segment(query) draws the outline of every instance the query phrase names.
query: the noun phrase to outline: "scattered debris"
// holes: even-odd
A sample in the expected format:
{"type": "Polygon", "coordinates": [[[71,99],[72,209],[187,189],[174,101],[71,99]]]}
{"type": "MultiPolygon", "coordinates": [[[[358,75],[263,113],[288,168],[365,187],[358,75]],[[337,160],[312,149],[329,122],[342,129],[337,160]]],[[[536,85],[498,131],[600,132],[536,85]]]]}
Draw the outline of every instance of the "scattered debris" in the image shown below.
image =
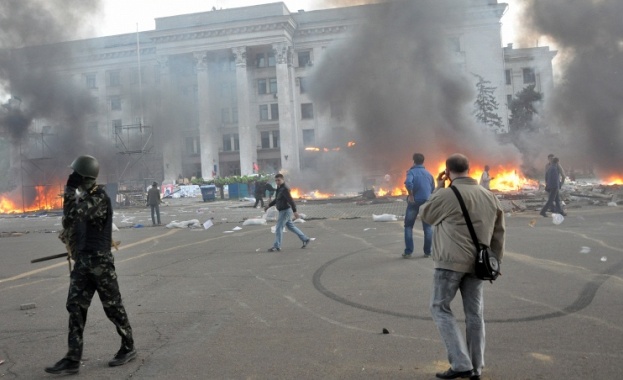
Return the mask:
{"type": "Polygon", "coordinates": [[[388,329],[384,328],[382,330],[383,335],[384,334],[388,334],[390,333],[388,329]]]}
{"type": "Polygon", "coordinates": [[[255,218],[251,219],[246,219],[243,223],[242,225],[244,226],[251,225],[264,225],[267,223],[266,219],[260,218],[255,218]]]}
{"type": "Polygon", "coordinates": [[[34,303],[28,303],[24,304],[21,304],[20,306],[20,310],[27,310],[36,308],[36,304],[34,303]]]}
{"type": "Polygon", "coordinates": [[[377,215],[373,214],[373,221],[378,222],[397,221],[397,219],[396,215],[392,214],[385,214],[377,215]]]}
{"type": "Polygon", "coordinates": [[[202,227],[202,224],[196,219],[192,219],[192,220],[177,222],[179,221],[173,221],[166,225],[166,228],[198,228],[202,227]]]}
{"type": "Polygon", "coordinates": [[[581,248],[580,253],[585,254],[586,254],[590,253],[591,249],[590,247],[584,246],[582,247],[581,248]]]}

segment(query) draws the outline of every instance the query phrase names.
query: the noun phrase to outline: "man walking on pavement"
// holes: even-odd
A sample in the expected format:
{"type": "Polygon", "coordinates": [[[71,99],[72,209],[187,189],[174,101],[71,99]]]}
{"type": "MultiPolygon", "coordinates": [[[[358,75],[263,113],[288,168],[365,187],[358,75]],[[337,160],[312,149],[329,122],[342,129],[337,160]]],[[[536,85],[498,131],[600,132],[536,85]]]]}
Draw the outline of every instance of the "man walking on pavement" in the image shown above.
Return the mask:
{"type": "Polygon", "coordinates": [[[451,181],[450,185],[459,190],[470,217],[479,242],[488,247],[501,264],[504,252],[505,226],[503,210],[499,201],[493,193],[478,185],[477,181],[469,176],[469,161],[463,154],[455,154],[446,159],[446,170],[438,176],[438,187],[421,209],[422,220],[434,226],[433,254],[434,268],[433,287],[430,305],[430,311],[446,348],[450,367],[447,371],[435,374],[437,378],[444,379],[469,378],[473,380],[479,380],[484,366],[485,334],[483,291],[483,282],[474,275],[476,257],[477,253],[458,200],[452,189],[444,188],[447,178],[451,181]],[[461,293],[466,327],[466,340],[461,332],[450,306],[459,289],[461,293]]]}
{"type": "Polygon", "coordinates": [[[301,248],[305,248],[310,242],[312,240],[296,227],[292,221],[292,217],[293,215],[295,220],[299,218],[295,203],[291,196],[289,188],[286,186],[283,174],[279,173],[274,176],[277,187],[275,197],[264,209],[264,211],[273,206],[275,206],[279,213],[275,233],[275,240],[273,246],[267,250],[270,252],[281,251],[282,235],[284,226],[297,235],[303,243],[301,248]]]}
{"type": "Polygon", "coordinates": [[[69,316],[68,350],[65,357],[52,366],[44,368],[46,372],[54,374],[78,374],[83,350],[83,336],[88,310],[95,292],[97,291],[107,317],[114,324],[121,339],[121,347],[112,360],[108,363],[110,367],[122,365],[136,358],[137,354],[135,350],[131,327],[121,297],[114,264],[114,259],[111,252],[113,213],[110,199],[102,186],[96,184],[96,179],[99,173],[99,163],[94,157],[86,155],[77,158],[70,166],[74,171],[68,178],[64,193],[64,197],[61,239],[68,249],[69,258],[74,260],[75,264],[70,276],[70,282],[66,306],[69,316]]]}
{"type": "Polygon", "coordinates": [[[157,186],[157,182],[153,182],[151,187],[148,191],[147,199],[147,203],[151,209],[151,216],[153,225],[161,225],[160,217],[159,204],[161,203],[160,192],[157,186]]]}
{"type": "MultiPolygon", "coordinates": [[[[413,156],[414,165],[407,171],[405,185],[408,193],[404,224],[404,232],[405,248],[402,257],[406,259],[412,258],[412,254],[414,250],[413,235],[413,230],[415,222],[421,206],[428,200],[435,187],[433,176],[424,168],[423,164],[425,159],[423,154],[416,152],[413,156]]],[[[422,224],[424,235],[424,245],[423,249],[424,257],[431,257],[431,252],[432,236],[433,234],[431,226],[422,220],[422,224]]]]}

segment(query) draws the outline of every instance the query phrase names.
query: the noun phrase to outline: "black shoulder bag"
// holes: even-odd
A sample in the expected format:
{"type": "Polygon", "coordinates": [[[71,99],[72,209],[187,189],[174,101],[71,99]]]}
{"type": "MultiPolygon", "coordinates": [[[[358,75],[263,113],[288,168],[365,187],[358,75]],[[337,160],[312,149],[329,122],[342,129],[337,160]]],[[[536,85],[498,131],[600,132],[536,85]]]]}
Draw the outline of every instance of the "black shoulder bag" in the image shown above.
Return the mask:
{"type": "Polygon", "coordinates": [[[500,266],[498,261],[489,251],[489,247],[479,244],[477,236],[474,229],[462,196],[455,186],[451,186],[451,188],[455,194],[459,202],[471,236],[476,248],[476,252],[475,273],[476,277],[482,280],[487,280],[492,283],[500,274],[500,266]]]}

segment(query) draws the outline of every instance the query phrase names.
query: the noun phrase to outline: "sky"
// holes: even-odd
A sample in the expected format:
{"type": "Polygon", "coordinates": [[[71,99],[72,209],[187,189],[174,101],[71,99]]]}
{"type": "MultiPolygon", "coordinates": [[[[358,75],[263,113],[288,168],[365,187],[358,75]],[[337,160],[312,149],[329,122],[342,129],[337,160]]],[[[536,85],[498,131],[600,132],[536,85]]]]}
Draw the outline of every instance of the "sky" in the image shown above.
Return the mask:
{"type": "MultiPolygon", "coordinates": [[[[103,0],[103,7],[104,18],[93,25],[95,36],[103,36],[136,32],[138,27],[139,31],[151,30],[155,28],[155,18],[184,14],[208,11],[213,7],[226,9],[275,2],[275,0],[260,1],[256,0],[214,0],[210,1],[190,0],[103,0]]],[[[517,17],[519,0],[497,0],[501,3],[505,2],[510,5],[502,20],[502,29],[503,45],[515,42],[514,29],[514,21],[517,17]]],[[[283,1],[292,13],[302,9],[309,11],[319,9],[329,8],[344,3],[344,1],[318,0],[287,0],[283,1]]],[[[351,1],[349,3],[354,4],[359,1],[351,1]]]]}

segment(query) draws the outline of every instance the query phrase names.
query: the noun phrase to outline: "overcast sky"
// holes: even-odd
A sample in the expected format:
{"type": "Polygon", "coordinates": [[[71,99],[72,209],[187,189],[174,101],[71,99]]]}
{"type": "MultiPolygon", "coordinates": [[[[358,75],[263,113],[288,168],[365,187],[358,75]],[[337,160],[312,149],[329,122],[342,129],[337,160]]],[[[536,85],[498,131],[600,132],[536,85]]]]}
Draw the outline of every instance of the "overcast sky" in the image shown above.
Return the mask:
{"type": "MultiPolygon", "coordinates": [[[[102,36],[136,32],[138,23],[138,31],[153,30],[155,26],[154,18],[207,11],[213,7],[225,9],[276,2],[269,0],[265,1],[251,0],[213,0],[209,1],[201,0],[104,0],[104,19],[98,21],[95,25],[97,36],[102,36]]],[[[503,45],[514,41],[514,36],[512,31],[513,21],[516,16],[518,0],[498,0],[498,2],[505,2],[509,4],[509,8],[502,20],[503,26],[503,45]]],[[[287,0],[283,1],[291,12],[295,12],[300,9],[311,10],[327,8],[341,1],[321,0],[287,0]]],[[[364,0],[359,1],[353,0],[348,3],[364,3],[364,0]]],[[[346,1],[341,0],[342,4],[346,1]]]]}

